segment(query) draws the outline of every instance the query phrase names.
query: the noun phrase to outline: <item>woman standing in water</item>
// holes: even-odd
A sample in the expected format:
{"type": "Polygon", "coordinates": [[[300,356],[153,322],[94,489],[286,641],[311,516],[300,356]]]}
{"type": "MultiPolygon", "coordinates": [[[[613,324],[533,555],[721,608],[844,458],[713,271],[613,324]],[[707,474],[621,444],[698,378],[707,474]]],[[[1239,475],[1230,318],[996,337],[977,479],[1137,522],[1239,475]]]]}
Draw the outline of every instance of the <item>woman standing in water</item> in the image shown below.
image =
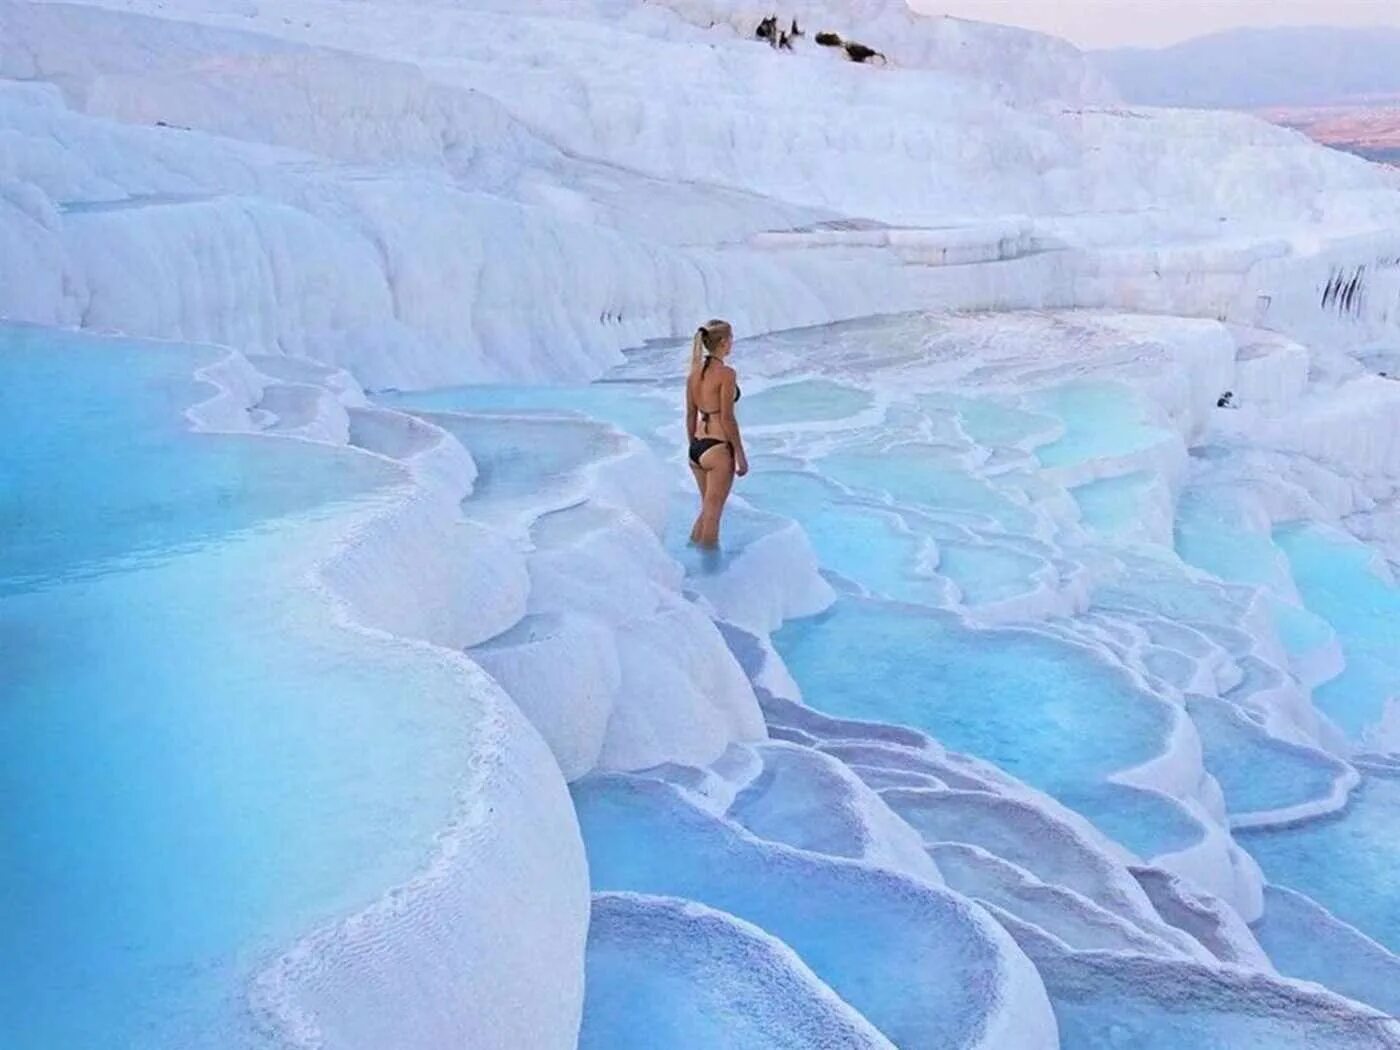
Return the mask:
{"type": "Polygon", "coordinates": [[[691,532],[690,541],[704,547],[717,547],[721,515],[735,475],[744,476],[749,470],[733,405],[741,398],[735,370],[724,362],[733,346],[732,327],[724,320],[710,320],[698,329],[693,339],[690,369],[686,385],[686,430],[689,443],[689,463],[701,497],[701,509],[691,532]]]}

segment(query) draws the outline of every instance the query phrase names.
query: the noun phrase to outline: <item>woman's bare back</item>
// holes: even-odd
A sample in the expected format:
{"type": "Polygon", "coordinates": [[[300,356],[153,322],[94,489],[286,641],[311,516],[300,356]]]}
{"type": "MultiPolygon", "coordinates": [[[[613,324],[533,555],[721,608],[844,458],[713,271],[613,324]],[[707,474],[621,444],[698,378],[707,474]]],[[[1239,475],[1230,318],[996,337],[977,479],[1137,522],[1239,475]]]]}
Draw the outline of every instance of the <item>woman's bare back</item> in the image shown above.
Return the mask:
{"type": "Polygon", "coordinates": [[[708,358],[706,365],[692,380],[691,397],[696,409],[696,432],[697,436],[725,437],[722,416],[727,407],[724,403],[726,386],[734,384],[735,369],[708,358]]]}

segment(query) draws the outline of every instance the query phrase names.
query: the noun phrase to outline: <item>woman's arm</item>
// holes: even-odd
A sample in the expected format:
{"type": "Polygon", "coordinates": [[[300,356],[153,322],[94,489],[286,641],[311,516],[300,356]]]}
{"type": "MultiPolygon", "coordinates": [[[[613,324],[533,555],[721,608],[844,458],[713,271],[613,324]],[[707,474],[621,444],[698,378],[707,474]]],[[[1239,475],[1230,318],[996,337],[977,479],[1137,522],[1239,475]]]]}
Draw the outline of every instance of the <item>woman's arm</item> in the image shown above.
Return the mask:
{"type": "Polygon", "coordinates": [[[736,475],[743,477],[748,471],[748,464],[734,408],[736,385],[735,371],[729,367],[723,376],[720,393],[721,422],[723,430],[733,449],[736,475]]]}
{"type": "Polygon", "coordinates": [[[695,404],[692,389],[692,383],[687,378],[686,386],[685,409],[685,427],[687,442],[694,441],[696,428],[696,415],[695,404]]]}

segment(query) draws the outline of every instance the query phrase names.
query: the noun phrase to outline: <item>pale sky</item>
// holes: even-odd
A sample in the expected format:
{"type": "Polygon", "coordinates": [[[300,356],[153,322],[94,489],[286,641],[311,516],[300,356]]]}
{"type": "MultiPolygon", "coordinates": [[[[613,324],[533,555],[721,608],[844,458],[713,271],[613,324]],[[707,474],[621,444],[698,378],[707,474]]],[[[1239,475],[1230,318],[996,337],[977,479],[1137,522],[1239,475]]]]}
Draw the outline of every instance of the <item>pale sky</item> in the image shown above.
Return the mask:
{"type": "Polygon", "coordinates": [[[1224,29],[1241,26],[1322,25],[1345,26],[1387,25],[1400,27],[1400,0],[908,0],[916,10],[1027,27],[1061,36],[1086,49],[1124,45],[1159,46],[1224,29]]]}

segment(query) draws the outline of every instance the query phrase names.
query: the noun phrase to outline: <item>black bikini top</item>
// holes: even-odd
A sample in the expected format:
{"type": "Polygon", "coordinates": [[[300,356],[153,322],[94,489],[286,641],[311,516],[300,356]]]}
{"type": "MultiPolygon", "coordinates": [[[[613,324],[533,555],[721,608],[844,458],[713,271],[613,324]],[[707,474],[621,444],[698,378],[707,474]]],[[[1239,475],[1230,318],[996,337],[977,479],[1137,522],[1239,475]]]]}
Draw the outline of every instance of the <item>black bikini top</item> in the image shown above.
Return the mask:
{"type": "MultiPolygon", "coordinates": [[[[714,358],[708,354],[704,357],[700,373],[703,376],[708,366],[714,358]]],[[[708,422],[711,415],[719,410],[707,411],[702,409],[698,409],[702,421],[708,422]]],[[[741,396],[741,390],[736,382],[734,397],[734,401],[737,403],[741,396]]]]}

